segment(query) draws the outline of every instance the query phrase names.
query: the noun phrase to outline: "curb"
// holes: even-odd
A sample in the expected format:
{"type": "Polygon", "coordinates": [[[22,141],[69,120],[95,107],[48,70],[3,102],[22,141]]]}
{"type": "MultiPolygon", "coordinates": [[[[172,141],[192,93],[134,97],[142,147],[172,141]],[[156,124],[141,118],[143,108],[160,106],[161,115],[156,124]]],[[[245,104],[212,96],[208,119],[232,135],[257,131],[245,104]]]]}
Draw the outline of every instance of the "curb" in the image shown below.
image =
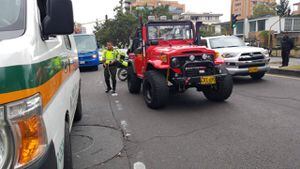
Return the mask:
{"type": "Polygon", "coordinates": [[[300,78],[300,71],[294,70],[288,70],[276,68],[273,68],[271,67],[268,73],[270,74],[281,75],[289,76],[298,77],[300,78]]]}

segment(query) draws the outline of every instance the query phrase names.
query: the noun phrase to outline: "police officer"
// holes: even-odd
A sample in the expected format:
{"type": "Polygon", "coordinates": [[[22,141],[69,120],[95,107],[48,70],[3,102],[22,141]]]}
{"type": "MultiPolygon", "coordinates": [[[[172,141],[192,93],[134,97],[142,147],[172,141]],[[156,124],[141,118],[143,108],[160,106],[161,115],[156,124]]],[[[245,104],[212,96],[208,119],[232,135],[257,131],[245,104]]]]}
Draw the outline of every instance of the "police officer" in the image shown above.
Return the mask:
{"type": "Polygon", "coordinates": [[[115,94],[116,92],[116,76],[117,70],[118,58],[119,52],[113,48],[113,43],[111,42],[107,42],[107,49],[103,51],[102,61],[104,68],[104,73],[105,81],[107,86],[106,93],[110,92],[112,89],[112,93],[115,94]],[[113,88],[111,88],[110,77],[111,79],[113,88]]]}
{"type": "Polygon", "coordinates": [[[294,48],[294,44],[292,40],[292,38],[291,40],[286,32],[284,32],[284,35],[281,41],[281,45],[282,51],[281,53],[282,57],[282,66],[280,67],[284,67],[289,65],[289,63],[290,51],[294,48]]]}

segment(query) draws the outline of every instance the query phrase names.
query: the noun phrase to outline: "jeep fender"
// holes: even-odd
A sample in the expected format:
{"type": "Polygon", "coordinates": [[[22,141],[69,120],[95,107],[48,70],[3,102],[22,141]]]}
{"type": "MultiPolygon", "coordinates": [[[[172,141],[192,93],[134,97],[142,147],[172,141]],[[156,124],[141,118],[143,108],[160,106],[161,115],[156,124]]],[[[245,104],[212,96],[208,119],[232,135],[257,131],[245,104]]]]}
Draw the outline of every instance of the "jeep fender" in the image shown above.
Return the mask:
{"type": "Polygon", "coordinates": [[[147,63],[147,69],[146,67],[147,71],[151,66],[156,69],[161,69],[159,70],[164,69],[168,69],[171,67],[169,65],[164,63],[160,60],[149,60],[147,63]]]}

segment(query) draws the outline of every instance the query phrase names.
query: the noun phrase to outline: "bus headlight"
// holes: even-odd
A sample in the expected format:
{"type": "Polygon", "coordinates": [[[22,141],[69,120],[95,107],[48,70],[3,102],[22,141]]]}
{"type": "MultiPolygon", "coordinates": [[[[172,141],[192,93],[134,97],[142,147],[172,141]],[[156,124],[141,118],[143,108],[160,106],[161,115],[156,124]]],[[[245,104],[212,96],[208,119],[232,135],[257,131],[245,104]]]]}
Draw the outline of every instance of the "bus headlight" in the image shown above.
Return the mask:
{"type": "Polygon", "coordinates": [[[95,54],[91,56],[95,59],[97,58],[97,55],[95,54]]]}
{"type": "Polygon", "coordinates": [[[15,141],[16,161],[15,167],[18,168],[24,167],[30,164],[36,160],[43,155],[46,149],[47,145],[47,139],[45,127],[42,117],[42,103],[41,98],[39,94],[35,95],[35,96],[19,101],[11,103],[6,106],[7,118],[10,123],[14,137],[15,141]]]}

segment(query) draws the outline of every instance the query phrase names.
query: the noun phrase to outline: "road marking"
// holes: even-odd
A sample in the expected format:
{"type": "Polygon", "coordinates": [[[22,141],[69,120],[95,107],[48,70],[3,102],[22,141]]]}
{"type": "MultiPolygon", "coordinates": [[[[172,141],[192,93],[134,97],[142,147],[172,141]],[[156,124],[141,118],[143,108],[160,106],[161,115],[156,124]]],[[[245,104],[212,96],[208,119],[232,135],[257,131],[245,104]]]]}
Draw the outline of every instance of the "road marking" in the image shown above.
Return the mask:
{"type": "Polygon", "coordinates": [[[121,123],[121,127],[125,137],[126,138],[130,137],[131,136],[130,132],[131,133],[128,128],[128,123],[124,120],[122,120],[121,123]]]}
{"type": "Polygon", "coordinates": [[[136,162],[136,164],[135,162],[133,168],[136,169],[146,169],[146,167],[144,163],[140,162],[136,162]]]}
{"type": "Polygon", "coordinates": [[[300,80],[300,78],[294,77],[284,76],[280,75],[266,74],[268,76],[280,78],[284,78],[296,80],[300,80]]]}

